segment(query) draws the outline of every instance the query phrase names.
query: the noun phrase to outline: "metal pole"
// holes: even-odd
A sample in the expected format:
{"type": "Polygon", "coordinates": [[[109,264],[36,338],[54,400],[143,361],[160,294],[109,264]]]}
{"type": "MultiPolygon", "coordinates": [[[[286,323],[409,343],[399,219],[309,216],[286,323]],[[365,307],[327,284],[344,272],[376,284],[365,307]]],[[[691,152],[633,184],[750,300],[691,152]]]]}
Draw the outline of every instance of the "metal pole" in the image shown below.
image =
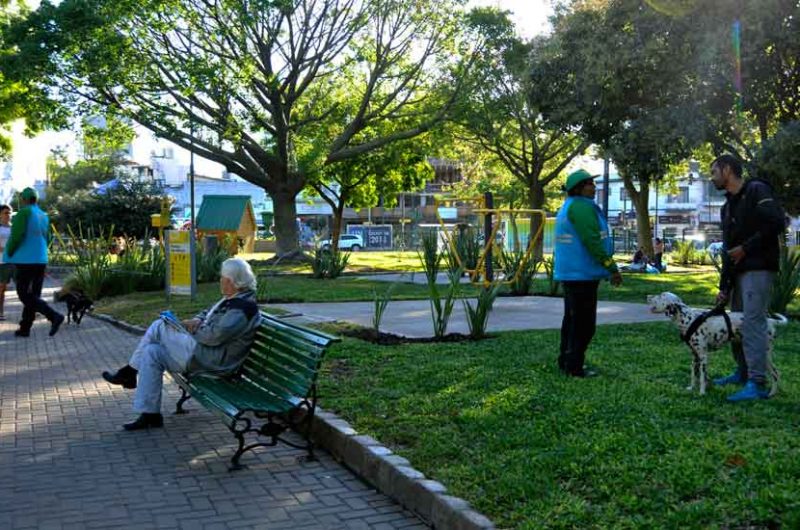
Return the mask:
{"type": "Polygon", "coordinates": [[[655,198],[655,210],[654,229],[654,233],[653,237],[657,237],[658,231],[658,192],[659,192],[658,188],[658,184],[656,181],[655,198]]]}
{"type": "MultiPolygon", "coordinates": [[[[488,211],[485,215],[484,228],[484,242],[487,246],[485,261],[486,280],[490,282],[493,281],[492,256],[492,247],[494,242],[489,240],[492,238],[492,214],[488,211]]],[[[493,194],[489,192],[484,193],[485,204],[485,208],[489,210],[493,209],[493,194]]]]}
{"type": "Polygon", "coordinates": [[[603,172],[603,188],[604,192],[603,201],[603,211],[607,222],[608,221],[609,203],[609,172],[610,162],[608,156],[604,157],[603,172]]]}

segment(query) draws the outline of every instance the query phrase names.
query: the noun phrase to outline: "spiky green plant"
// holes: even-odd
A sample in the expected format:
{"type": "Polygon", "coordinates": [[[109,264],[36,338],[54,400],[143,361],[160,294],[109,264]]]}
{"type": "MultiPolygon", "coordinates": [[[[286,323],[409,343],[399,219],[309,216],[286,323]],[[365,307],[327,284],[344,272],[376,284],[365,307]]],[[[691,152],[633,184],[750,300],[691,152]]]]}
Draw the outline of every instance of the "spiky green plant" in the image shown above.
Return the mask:
{"type": "Polygon", "coordinates": [[[466,298],[463,302],[466,314],[471,338],[478,339],[485,337],[488,318],[501,287],[500,282],[493,282],[488,287],[484,286],[480,291],[474,308],[466,298]]]}
{"type": "Polygon", "coordinates": [[[372,321],[372,325],[376,336],[380,333],[380,325],[386,309],[391,300],[391,296],[397,284],[393,282],[387,289],[380,293],[376,290],[373,291],[374,295],[374,309],[372,321]]]}
{"type": "Polygon", "coordinates": [[[800,249],[782,246],[781,249],[779,270],[776,275],[772,286],[770,308],[771,312],[776,313],[785,314],[787,306],[792,302],[800,288],[800,249]]]}

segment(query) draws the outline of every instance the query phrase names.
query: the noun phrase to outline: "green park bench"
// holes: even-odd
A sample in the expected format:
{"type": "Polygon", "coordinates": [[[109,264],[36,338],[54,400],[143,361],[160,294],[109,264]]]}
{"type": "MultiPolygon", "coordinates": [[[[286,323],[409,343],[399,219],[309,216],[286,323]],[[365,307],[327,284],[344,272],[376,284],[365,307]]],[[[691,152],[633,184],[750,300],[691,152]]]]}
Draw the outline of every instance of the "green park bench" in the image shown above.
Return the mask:
{"type": "Polygon", "coordinates": [[[257,447],[275,446],[279,441],[296,448],[308,450],[308,459],[314,459],[313,444],[310,434],[317,398],[317,378],[322,359],[329,345],[341,340],[318,331],[280,321],[274,317],[261,313],[262,321],[245,362],[235,375],[223,378],[198,375],[188,378],[182,374],[170,374],[181,389],[182,395],[176,406],[176,414],[184,414],[183,403],[192,397],[206,408],[219,415],[238,441],[239,446],[232,458],[232,470],[241,469],[239,460],[243,453],[257,447]],[[302,435],[306,443],[299,445],[281,435],[291,428],[302,435]],[[245,445],[246,433],[254,433],[270,440],[245,445]],[[254,425],[262,422],[260,428],[254,425]]]}

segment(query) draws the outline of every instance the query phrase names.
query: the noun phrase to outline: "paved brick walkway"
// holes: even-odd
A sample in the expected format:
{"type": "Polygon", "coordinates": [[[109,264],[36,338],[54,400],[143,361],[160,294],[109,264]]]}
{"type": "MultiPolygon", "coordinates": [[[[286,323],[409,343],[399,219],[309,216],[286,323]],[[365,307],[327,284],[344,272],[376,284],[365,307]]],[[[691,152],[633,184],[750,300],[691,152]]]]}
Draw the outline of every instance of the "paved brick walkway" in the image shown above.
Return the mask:
{"type": "Polygon", "coordinates": [[[98,376],[103,370],[123,365],[137,338],[89,317],[78,327],[65,325],[55,338],[48,338],[49,323],[38,319],[28,340],[12,336],[21,308],[14,295],[7,297],[7,322],[0,323],[0,529],[40,528],[193,528],[338,529],[424,529],[425,524],[391,500],[372,489],[322,451],[317,462],[298,462],[301,452],[283,447],[259,449],[242,457],[249,469],[229,474],[227,465],[236,441],[219,420],[189,401],[190,414],[181,416],[168,415],[180,393],[172,382],[165,385],[165,429],[127,434],[119,426],[132,418],[130,392],[107,384],[98,376]]]}

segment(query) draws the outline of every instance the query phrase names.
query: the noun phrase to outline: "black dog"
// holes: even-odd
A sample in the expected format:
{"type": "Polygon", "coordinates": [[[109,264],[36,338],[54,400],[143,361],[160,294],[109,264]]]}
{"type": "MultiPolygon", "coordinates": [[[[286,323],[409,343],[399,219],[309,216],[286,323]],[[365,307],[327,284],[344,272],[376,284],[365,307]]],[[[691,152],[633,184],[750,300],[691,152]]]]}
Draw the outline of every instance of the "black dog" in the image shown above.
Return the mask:
{"type": "Polygon", "coordinates": [[[93,310],[93,301],[78,291],[73,291],[65,293],[60,292],[56,300],[66,302],[67,310],[67,323],[73,322],[78,326],[86,312],[93,310]]]}

